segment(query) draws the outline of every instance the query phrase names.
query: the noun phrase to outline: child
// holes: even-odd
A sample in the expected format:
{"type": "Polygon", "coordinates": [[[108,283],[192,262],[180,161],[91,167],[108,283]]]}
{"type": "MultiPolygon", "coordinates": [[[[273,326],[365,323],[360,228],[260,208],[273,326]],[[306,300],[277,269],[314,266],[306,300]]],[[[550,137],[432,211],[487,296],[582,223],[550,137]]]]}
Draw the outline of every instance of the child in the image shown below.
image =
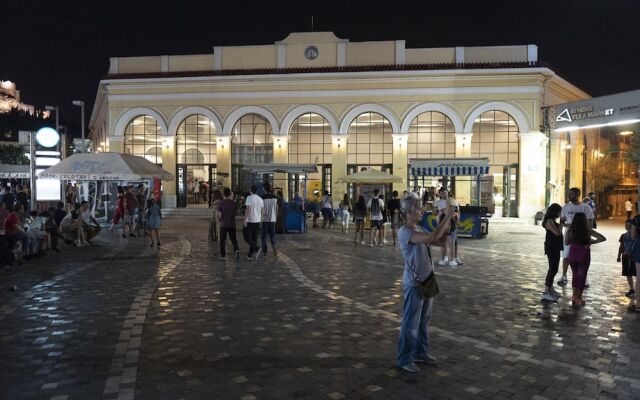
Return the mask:
{"type": "Polygon", "coordinates": [[[155,246],[154,245],[154,237],[153,233],[155,232],[156,238],[156,243],[159,248],[160,245],[159,230],[161,223],[161,205],[159,200],[156,200],[152,198],[147,201],[146,206],[146,226],[148,230],[151,241],[151,247],[155,246]]]}
{"type": "Polygon", "coordinates": [[[633,283],[633,278],[636,274],[635,264],[631,258],[631,251],[633,240],[631,233],[632,225],[633,220],[629,219],[625,223],[626,232],[622,234],[619,240],[620,243],[617,260],[618,262],[622,261],[622,276],[626,276],[629,287],[629,291],[624,295],[630,298],[635,296],[634,284],[633,283]]]}
{"type": "Polygon", "coordinates": [[[584,306],[585,302],[582,297],[590,263],[590,246],[594,244],[602,242],[606,240],[604,236],[594,230],[589,230],[587,223],[587,219],[585,213],[577,212],[574,216],[571,226],[568,230],[565,239],[565,244],[570,245],[568,258],[573,274],[572,283],[573,291],[572,306],[577,307],[584,306]]]}

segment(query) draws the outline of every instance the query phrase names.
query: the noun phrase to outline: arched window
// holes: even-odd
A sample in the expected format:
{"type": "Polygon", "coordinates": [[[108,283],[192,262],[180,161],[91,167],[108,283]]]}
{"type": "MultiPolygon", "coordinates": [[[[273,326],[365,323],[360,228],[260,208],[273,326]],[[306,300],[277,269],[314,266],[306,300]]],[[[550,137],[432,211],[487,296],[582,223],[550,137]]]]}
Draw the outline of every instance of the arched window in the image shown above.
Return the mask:
{"type": "Polygon", "coordinates": [[[433,111],[428,111],[417,116],[410,124],[407,147],[408,155],[408,159],[423,158],[455,158],[455,129],[451,120],[445,115],[439,112],[433,111]]]}
{"type": "Polygon", "coordinates": [[[322,115],[314,113],[308,113],[302,115],[295,120],[289,130],[290,139],[289,144],[289,162],[292,163],[330,164],[332,152],[331,129],[328,122],[322,115]]]}
{"type": "Polygon", "coordinates": [[[367,166],[381,166],[385,164],[392,164],[393,160],[392,143],[393,145],[392,130],[390,122],[380,114],[372,112],[365,112],[354,119],[349,126],[348,133],[347,160],[347,164],[367,166]]]}
{"type": "Polygon", "coordinates": [[[125,153],[143,157],[156,164],[162,164],[162,135],[158,133],[160,129],[156,121],[153,117],[146,115],[140,115],[131,120],[125,129],[125,139],[124,143],[125,153]]]}
{"type": "Polygon", "coordinates": [[[509,114],[502,111],[492,110],[481,114],[475,121],[472,129],[473,133],[471,144],[471,155],[475,157],[488,157],[490,164],[490,172],[493,176],[494,196],[496,207],[496,213],[499,213],[499,207],[502,207],[502,216],[509,217],[517,217],[519,200],[518,196],[519,178],[519,129],[514,119],[509,114]]]}
{"type": "Polygon", "coordinates": [[[234,126],[232,130],[233,139],[232,146],[232,179],[234,191],[247,191],[253,182],[251,180],[251,174],[246,170],[242,169],[243,165],[257,163],[269,163],[273,162],[272,128],[269,122],[262,116],[255,114],[247,114],[241,118],[234,126]]]}
{"type": "Polygon", "coordinates": [[[204,115],[197,114],[187,117],[182,121],[177,130],[177,164],[216,164],[217,160],[216,151],[216,130],[214,124],[204,115]]]}

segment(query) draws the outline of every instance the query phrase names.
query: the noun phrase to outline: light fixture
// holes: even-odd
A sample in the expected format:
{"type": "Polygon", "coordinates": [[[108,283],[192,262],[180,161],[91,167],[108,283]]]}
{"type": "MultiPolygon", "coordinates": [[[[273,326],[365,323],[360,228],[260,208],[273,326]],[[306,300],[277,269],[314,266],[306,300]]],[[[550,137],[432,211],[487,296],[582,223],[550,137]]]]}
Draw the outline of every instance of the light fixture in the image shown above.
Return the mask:
{"type": "Polygon", "coordinates": [[[163,139],[162,142],[163,149],[167,150],[170,149],[170,144],[169,140],[165,139],[163,139]]]}
{"type": "Polygon", "coordinates": [[[275,140],[277,141],[276,142],[279,149],[283,148],[282,147],[281,139],[279,138],[275,140]]]}
{"type": "Polygon", "coordinates": [[[624,136],[634,135],[633,134],[634,132],[630,130],[627,130],[619,132],[619,135],[624,136]]]}
{"type": "Polygon", "coordinates": [[[339,148],[341,147],[341,138],[337,138],[336,141],[338,149],[339,148]]]}
{"type": "Polygon", "coordinates": [[[219,146],[220,144],[221,149],[224,149],[225,148],[224,141],[222,138],[218,138],[219,146]]]}

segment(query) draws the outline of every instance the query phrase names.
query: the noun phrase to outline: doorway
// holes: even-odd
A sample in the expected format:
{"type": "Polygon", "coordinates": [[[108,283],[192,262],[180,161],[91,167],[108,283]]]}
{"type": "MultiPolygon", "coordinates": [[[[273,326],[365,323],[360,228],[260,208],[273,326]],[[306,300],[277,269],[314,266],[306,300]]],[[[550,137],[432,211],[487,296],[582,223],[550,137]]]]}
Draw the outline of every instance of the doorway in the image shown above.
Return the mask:
{"type": "Polygon", "coordinates": [[[177,167],[176,179],[177,207],[204,208],[208,208],[211,198],[211,193],[217,186],[217,171],[216,164],[178,164],[177,167]]]}
{"type": "Polygon", "coordinates": [[[503,166],[503,217],[511,217],[518,218],[518,164],[511,164],[503,166]]]}

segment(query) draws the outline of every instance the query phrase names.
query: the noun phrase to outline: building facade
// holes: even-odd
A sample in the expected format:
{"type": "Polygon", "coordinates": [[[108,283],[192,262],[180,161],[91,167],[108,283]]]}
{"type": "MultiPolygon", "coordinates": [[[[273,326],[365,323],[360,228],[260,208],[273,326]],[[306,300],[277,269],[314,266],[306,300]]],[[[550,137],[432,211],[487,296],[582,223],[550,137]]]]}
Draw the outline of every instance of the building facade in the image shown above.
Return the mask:
{"type": "MultiPolygon", "coordinates": [[[[108,74],[100,83],[90,122],[91,136],[99,151],[125,152],[145,157],[173,173],[217,181],[236,190],[245,190],[251,178],[242,166],[253,163],[313,163],[319,165],[316,179],[338,199],[347,188],[336,180],[363,167],[381,169],[405,178],[405,183],[393,185],[395,190],[403,190],[410,184],[408,166],[410,159],[472,157],[489,157],[496,201],[511,202],[509,216],[531,217],[545,206],[545,195],[555,179],[565,185],[565,166],[573,159],[567,154],[579,150],[578,138],[542,133],[542,107],[590,97],[538,61],[536,45],[407,49],[403,40],[353,43],[327,32],[292,33],[285,39],[272,45],[215,47],[211,54],[170,56],[111,58],[108,74]]],[[[164,205],[174,207],[182,180],[163,184],[164,205]]],[[[469,187],[461,184],[456,194],[463,205],[470,201],[469,187]]],[[[571,172],[581,177],[581,169],[571,172]]]]}

